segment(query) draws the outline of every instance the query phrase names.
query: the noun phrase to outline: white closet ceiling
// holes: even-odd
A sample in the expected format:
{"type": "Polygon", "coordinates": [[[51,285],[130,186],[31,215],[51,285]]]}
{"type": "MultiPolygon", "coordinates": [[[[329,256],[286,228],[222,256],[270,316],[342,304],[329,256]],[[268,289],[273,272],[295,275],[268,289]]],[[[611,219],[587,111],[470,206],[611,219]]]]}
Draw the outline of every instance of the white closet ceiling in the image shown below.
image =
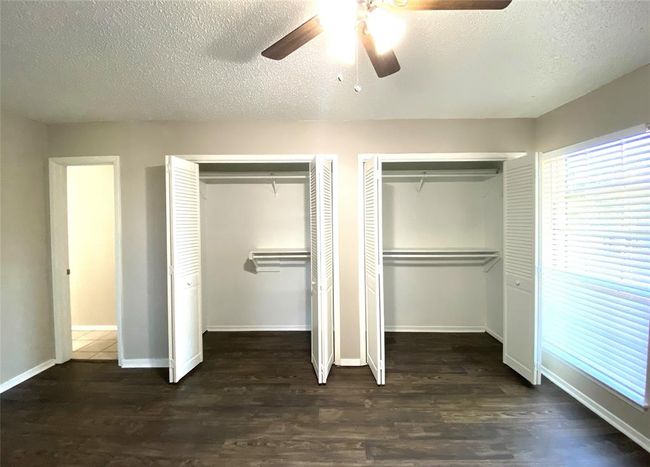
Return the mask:
{"type": "Polygon", "coordinates": [[[396,48],[403,70],[385,79],[377,79],[368,59],[360,53],[360,95],[353,92],[354,66],[341,65],[327,58],[325,37],[318,37],[280,63],[263,58],[259,52],[316,12],[316,1],[236,0],[192,1],[19,1],[1,1],[2,104],[31,118],[49,122],[154,119],[329,119],[536,117],[650,62],[650,2],[644,0],[516,0],[504,11],[448,11],[407,14],[406,36],[396,48]],[[335,79],[339,71],[345,76],[342,84],[335,79]]]}

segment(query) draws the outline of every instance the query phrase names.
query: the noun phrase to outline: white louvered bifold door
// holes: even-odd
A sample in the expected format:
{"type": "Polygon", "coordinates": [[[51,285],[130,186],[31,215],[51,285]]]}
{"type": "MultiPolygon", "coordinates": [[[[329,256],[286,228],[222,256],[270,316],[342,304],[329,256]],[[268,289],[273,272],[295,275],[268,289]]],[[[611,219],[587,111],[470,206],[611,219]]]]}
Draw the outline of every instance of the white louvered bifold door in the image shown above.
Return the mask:
{"type": "Polygon", "coordinates": [[[319,279],[319,263],[320,257],[319,253],[318,230],[319,225],[318,218],[318,184],[317,167],[315,162],[310,162],[309,186],[310,198],[310,254],[311,276],[311,361],[320,385],[322,379],[320,362],[322,361],[319,312],[320,306],[319,279]]]}
{"type": "Polygon", "coordinates": [[[382,250],[383,252],[381,229],[382,225],[381,214],[381,163],[376,156],[363,163],[364,177],[363,203],[364,264],[365,306],[367,336],[366,341],[366,352],[367,362],[379,386],[385,384],[384,316],[383,303],[383,273],[382,250]]]}
{"type": "Polygon", "coordinates": [[[177,157],[167,156],[166,163],[167,223],[168,299],[169,365],[170,383],[176,383],[203,360],[201,320],[201,292],[200,201],[198,164],[177,157]]]}
{"type": "Polygon", "coordinates": [[[533,384],[540,384],[541,378],[539,368],[538,325],[536,297],[536,156],[531,154],[504,163],[504,302],[504,328],[503,361],[533,384]]]}
{"type": "Polygon", "coordinates": [[[322,361],[322,383],[325,383],[334,361],[334,256],[333,189],[333,161],[328,158],[322,157],[317,160],[317,166],[319,174],[320,218],[319,232],[320,274],[322,278],[322,292],[320,312],[321,327],[322,361]]]}
{"type": "Polygon", "coordinates": [[[333,181],[332,176],[333,164],[330,158],[321,156],[310,164],[310,214],[311,248],[311,322],[312,363],[318,379],[319,384],[325,384],[334,360],[333,321],[334,289],[333,206],[333,181]]]}

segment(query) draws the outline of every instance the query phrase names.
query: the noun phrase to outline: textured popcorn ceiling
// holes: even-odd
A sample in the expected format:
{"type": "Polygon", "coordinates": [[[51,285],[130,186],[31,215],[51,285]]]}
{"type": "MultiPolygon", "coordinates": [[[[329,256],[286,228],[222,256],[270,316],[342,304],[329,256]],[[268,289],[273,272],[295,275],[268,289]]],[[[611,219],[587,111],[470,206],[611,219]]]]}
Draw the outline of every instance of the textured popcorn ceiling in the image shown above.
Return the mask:
{"type": "Polygon", "coordinates": [[[337,65],[327,57],[325,38],[320,37],[279,63],[261,57],[259,52],[316,12],[315,1],[238,0],[188,1],[39,1],[17,2],[1,1],[2,104],[34,119],[50,122],[157,119],[180,120],[237,119],[330,119],[536,117],[650,62],[650,0],[515,0],[507,10],[496,12],[412,12],[407,14],[407,36],[396,49],[403,71],[389,78],[377,79],[366,56],[361,56],[359,67],[362,93],[353,93],[354,67],[337,65]],[[343,84],[335,79],[340,71],[346,77],[343,84]]]}

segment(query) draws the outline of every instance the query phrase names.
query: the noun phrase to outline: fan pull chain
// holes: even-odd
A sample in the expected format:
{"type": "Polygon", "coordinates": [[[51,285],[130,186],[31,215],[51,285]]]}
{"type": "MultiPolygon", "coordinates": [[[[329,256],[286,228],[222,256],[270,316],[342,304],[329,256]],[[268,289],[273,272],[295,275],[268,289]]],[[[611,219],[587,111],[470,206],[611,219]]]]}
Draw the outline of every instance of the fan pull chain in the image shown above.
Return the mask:
{"type": "Polygon", "coordinates": [[[362,89],[360,84],[359,81],[359,44],[357,41],[355,49],[355,84],[353,88],[356,93],[360,93],[362,89]]]}

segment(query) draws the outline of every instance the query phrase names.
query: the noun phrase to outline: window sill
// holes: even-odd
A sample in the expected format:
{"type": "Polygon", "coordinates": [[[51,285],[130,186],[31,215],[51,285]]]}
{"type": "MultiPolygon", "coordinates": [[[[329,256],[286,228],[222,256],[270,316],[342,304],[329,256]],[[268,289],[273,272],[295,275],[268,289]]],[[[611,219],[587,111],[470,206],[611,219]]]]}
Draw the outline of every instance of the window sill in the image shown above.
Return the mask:
{"type": "Polygon", "coordinates": [[[638,411],[646,413],[650,407],[647,402],[645,404],[641,404],[629,398],[618,391],[599,380],[566,359],[560,352],[556,351],[551,347],[544,347],[543,345],[542,352],[547,352],[572,370],[578,373],[583,377],[622,401],[626,403],[638,411]]]}

